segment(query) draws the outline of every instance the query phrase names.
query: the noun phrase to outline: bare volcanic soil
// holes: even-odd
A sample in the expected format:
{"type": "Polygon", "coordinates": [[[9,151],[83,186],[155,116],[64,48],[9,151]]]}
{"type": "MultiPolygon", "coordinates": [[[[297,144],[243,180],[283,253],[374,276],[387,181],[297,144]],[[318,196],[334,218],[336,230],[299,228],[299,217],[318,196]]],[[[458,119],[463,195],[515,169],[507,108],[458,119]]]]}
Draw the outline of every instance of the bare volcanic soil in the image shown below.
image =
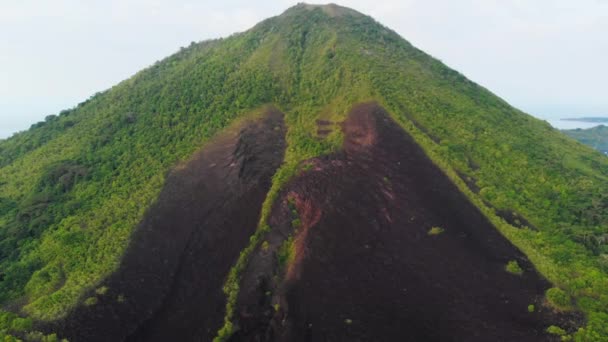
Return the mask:
{"type": "Polygon", "coordinates": [[[372,103],[356,106],[343,126],[345,137],[343,151],[334,155],[308,161],[301,174],[288,184],[273,208],[270,220],[272,230],[252,257],[243,277],[235,322],[239,329],[231,338],[235,341],[538,341],[555,339],[544,331],[550,324],[572,329],[580,317],[576,314],[555,313],[543,304],[543,294],[551,285],[536,272],[526,257],[505,238],[428,158],[420,147],[377,105],[372,103]],[[282,266],[281,257],[292,233],[293,245],[288,267],[282,266]],[[525,272],[521,275],[509,274],[504,267],[511,260],[516,260],[525,272]],[[527,312],[530,304],[535,306],[534,313],[527,312]]]}
{"type": "Polygon", "coordinates": [[[283,160],[285,147],[283,114],[274,109],[268,109],[262,119],[247,122],[231,128],[211,141],[187,163],[175,169],[168,177],[158,200],[149,210],[136,230],[118,271],[104,283],[108,290],[102,294],[90,293],[97,298],[98,303],[90,306],[82,305],[58,326],[50,327],[71,341],[182,341],[211,340],[223,323],[226,298],[221,289],[229,270],[256,229],[261,207],[271,183],[272,176],[283,160]]]}

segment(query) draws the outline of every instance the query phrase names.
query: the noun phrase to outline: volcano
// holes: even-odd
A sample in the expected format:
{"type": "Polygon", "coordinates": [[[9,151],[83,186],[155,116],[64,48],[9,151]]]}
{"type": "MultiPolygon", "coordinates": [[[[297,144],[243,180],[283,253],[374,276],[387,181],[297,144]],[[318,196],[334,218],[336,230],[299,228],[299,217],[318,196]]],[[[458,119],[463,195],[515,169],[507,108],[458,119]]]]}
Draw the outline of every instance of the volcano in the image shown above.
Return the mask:
{"type": "Polygon", "coordinates": [[[243,32],[226,38],[194,43],[117,85],[0,143],[0,337],[29,340],[110,341],[601,341],[608,338],[608,159],[521,111],[420,50],[370,17],[342,6],[300,4],[243,32]]]}

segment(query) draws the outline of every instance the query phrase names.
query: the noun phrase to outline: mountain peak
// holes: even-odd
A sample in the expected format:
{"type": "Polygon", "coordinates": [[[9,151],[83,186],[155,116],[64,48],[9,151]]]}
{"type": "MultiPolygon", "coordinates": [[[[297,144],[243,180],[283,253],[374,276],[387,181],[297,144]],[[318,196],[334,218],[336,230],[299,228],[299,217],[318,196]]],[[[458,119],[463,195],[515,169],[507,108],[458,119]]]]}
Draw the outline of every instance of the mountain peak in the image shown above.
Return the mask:
{"type": "Polygon", "coordinates": [[[363,14],[357,11],[350,8],[341,6],[334,3],[324,4],[310,4],[302,2],[288,9],[284,14],[290,14],[297,10],[303,9],[311,11],[318,9],[320,9],[330,17],[355,16],[362,16],[363,14]]]}

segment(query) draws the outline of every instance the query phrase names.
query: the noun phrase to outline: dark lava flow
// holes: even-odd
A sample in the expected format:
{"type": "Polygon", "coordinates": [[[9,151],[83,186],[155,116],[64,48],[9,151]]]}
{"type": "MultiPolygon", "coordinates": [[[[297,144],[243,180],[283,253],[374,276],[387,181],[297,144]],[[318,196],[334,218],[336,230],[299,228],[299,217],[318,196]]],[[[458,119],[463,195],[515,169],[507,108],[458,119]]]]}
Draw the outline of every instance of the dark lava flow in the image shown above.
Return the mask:
{"type": "Polygon", "coordinates": [[[149,210],[136,230],[119,268],[103,285],[108,287],[107,293],[98,296],[98,304],[91,306],[81,306],[64,321],[49,328],[72,341],[190,341],[211,341],[223,323],[225,300],[222,287],[229,270],[236,261],[241,250],[248,244],[249,238],[256,228],[262,204],[270,186],[272,176],[283,160],[285,147],[283,114],[274,109],[268,109],[263,118],[233,127],[213,139],[188,162],[171,173],[157,201],[149,210]]]}
{"type": "Polygon", "coordinates": [[[273,208],[270,220],[271,232],[254,254],[244,275],[238,304],[236,324],[239,328],[232,341],[530,341],[553,340],[544,330],[553,324],[572,329],[581,318],[576,314],[557,314],[543,305],[543,294],[550,284],[536,272],[525,256],[506,239],[429,159],[418,145],[377,104],[363,104],[354,108],[343,127],[345,138],[343,151],[334,155],[310,160],[304,171],[287,185],[273,208]],[[295,231],[295,256],[288,269],[282,270],[277,258],[278,247],[295,231]],[[525,272],[520,276],[505,272],[505,266],[509,260],[517,260],[525,272]],[[443,233],[435,235],[428,234],[432,226],[444,229],[443,233]],[[527,310],[529,304],[535,305],[535,313],[527,310]],[[300,224],[293,224],[298,216],[300,224]]]}

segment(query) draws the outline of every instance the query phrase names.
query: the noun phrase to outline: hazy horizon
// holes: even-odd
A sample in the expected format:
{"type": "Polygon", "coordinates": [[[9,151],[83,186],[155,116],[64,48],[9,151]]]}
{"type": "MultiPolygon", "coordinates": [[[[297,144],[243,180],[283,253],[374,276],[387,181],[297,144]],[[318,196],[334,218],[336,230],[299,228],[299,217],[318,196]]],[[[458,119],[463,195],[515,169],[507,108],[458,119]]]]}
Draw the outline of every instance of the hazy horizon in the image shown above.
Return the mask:
{"type": "MultiPolygon", "coordinates": [[[[127,3],[116,0],[81,3],[74,0],[63,0],[58,2],[25,0],[20,2],[0,4],[0,42],[3,52],[0,56],[0,70],[5,82],[0,83],[0,138],[5,138],[18,131],[24,130],[46,116],[74,106],[96,92],[107,89],[191,42],[223,37],[246,30],[265,18],[278,15],[296,3],[291,1],[261,1],[254,3],[237,0],[230,0],[223,3],[185,0],[131,1],[127,3]]],[[[417,47],[430,54],[525,112],[546,120],[568,117],[608,116],[608,99],[605,95],[605,83],[608,73],[603,61],[608,54],[608,40],[604,38],[608,29],[608,0],[585,0],[576,3],[544,0],[529,4],[517,0],[501,1],[464,0],[457,4],[449,1],[352,1],[337,2],[369,15],[398,33],[417,47]]]]}

